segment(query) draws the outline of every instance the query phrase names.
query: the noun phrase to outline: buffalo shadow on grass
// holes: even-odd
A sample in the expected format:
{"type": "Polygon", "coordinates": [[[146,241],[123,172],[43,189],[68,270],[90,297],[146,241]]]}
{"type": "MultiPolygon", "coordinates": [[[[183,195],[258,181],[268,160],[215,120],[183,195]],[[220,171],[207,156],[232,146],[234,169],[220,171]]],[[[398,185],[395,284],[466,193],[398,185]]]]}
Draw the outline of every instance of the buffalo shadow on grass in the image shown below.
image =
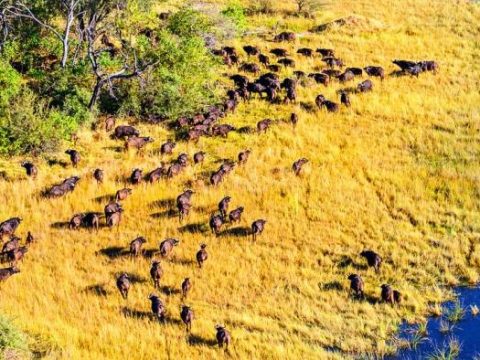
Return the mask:
{"type": "Polygon", "coordinates": [[[128,275],[129,280],[131,284],[140,284],[147,283],[148,281],[146,278],[141,276],[134,273],[126,272],[117,272],[114,274],[115,278],[117,278],[124,273],[128,275]]]}
{"type": "Polygon", "coordinates": [[[47,159],[47,164],[51,167],[55,166],[57,165],[62,167],[65,168],[68,166],[68,162],[66,162],[66,161],[53,158],[49,158],[51,159],[47,159]]]}
{"type": "Polygon", "coordinates": [[[109,194],[105,195],[99,196],[93,199],[96,203],[100,203],[105,204],[115,200],[115,195],[113,194],[109,194]]]}
{"type": "Polygon", "coordinates": [[[165,285],[161,285],[159,289],[160,292],[167,296],[176,295],[180,294],[181,292],[180,290],[174,287],[165,285]]]}
{"type": "Polygon", "coordinates": [[[228,229],[224,230],[225,231],[220,232],[218,236],[223,237],[229,236],[238,237],[247,237],[252,234],[251,228],[244,226],[239,226],[228,229]]]}
{"type": "Polygon", "coordinates": [[[122,257],[129,256],[130,252],[124,247],[116,246],[112,246],[99,250],[99,253],[111,259],[114,259],[122,257]]]}
{"type": "Polygon", "coordinates": [[[68,221],[58,221],[60,222],[55,222],[50,224],[50,227],[54,229],[69,229],[70,222],[68,221]]]}
{"type": "Polygon", "coordinates": [[[217,339],[209,338],[205,338],[199,335],[193,334],[189,334],[187,340],[190,345],[197,346],[208,346],[213,347],[217,345],[218,344],[216,340],[217,339]]]}
{"type": "Polygon", "coordinates": [[[176,199],[172,198],[166,198],[168,199],[163,199],[154,201],[149,203],[150,208],[151,207],[166,208],[171,209],[175,206],[176,202],[176,199]]]}
{"type": "Polygon", "coordinates": [[[198,222],[200,223],[194,223],[185,225],[178,228],[179,233],[188,233],[186,232],[193,234],[204,234],[208,232],[208,228],[207,224],[203,222],[198,222]]]}
{"type": "Polygon", "coordinates": [[[106,297],[109,293],[106,289],[104,284],[95,284],[89,286],[84,289],[85,292],[88,293],[101,297],[106,297]]]}
{"type": "Polygon", "coordinates": [[[151,214],[150,213],[150,217],[157,219],[161,219],[164,218],[168,219],[171,218],[175,218],[179,216],[178,212],[172,209],[168,209],[170,210],[167,210],[151,214]]]}

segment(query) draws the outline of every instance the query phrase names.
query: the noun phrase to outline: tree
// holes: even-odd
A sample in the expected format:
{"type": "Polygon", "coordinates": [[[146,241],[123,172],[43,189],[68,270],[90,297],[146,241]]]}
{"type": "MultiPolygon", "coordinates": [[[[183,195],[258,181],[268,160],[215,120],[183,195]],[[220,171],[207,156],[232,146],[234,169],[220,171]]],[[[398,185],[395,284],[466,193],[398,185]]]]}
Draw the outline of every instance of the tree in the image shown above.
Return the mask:
{"type": "Polygon", "coordinates": [[[318,11],[319,10],[324,6],[325,6],[325,1],[321,0],[294,0],[298,8],[298,13],[301,14],[308,16],[312,16],[314,12],[318,11]]]}
{"type": "Polygon", "coordinates": [[[57,2],[52,2],[57,5],[50,8],[51,11],[59,14],[65,22],[64,28],[61,30],[57,28],[46,20],[37,15],[35,11],[35,6],[30,3],[28,4],[21,0],[15,0],[13,1],[5,0],[0,1],[0,6],[2,15],[0,18],[4,37],[6,37],[8,33],[8,17],[29,19],[44,29],[52,33],[55,37],[61,41],[63,50],[61,62],[62,67],[66,67],[69,50],[70,36],[71,30],[75,20],[82,12],[82,5],[84,0],[61,0],[57,2]]]}

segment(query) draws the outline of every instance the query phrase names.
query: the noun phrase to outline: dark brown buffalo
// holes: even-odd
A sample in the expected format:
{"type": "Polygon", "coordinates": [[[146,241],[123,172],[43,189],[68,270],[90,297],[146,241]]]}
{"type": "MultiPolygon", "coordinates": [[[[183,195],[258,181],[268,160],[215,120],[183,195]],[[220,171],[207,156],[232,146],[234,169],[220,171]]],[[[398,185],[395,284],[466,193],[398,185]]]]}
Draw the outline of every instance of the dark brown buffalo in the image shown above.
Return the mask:
{"type": "Polygon", "coordinates": [[[221,182],[222,182],[225,175],[226,175],[225,171],[221,170],[219,170],[211,174],[210,181],[211,185],[216,186],[221,182]]]}
{"type": "Polygon", "coordinates": [[[231,197],[230,196],[226,196],[219,202],[218,207],[218,208],[223,218],[225,219],[227,214],[229,205],[231,201],[231,197]]]}
{"type": "Polygon", "coordinates": [[[251,153],[251,151],[247,149],[243,151],[238,154],[238,160],[239,164],[245,164],[248,160],[249,157],[251,153]]]}
{"type": "Polygon", "coordinates": [[[355,274],[351,274],[348,278],[350,281],[350,289],[354,296],[358,298],[364,298],[364,283],[362,279],[359,275],[355,274]]]}
{"type": "Polygon", "coordinates": [[[76,168],[81,159],[80,155],[78,152],[78,151],[71,149],[67,150],[64,152],[70,156],[70,160],[73,166],[74,167],[76,168]]]}
{"type": "Polygon", "coordinates": [[[179,216],[180,222],[184,217],[188,215],[191,207],[191,197],[194,193],[192,190],[188,189],[177,197],[176,201],[178,212],[179,210],[179,216]]]}
{"type": "Polygon", "coordinates": [[[327,75],[332,78],[332,77],[336,77],[340,75],[341,73],[341,71],[337,69],[324,69],[320,72],[327,75]]]}
{"type": "Polygon", "coordinates": [[[195,153],[193,157],[194,163],[196,164],[203,163],[205,156],[206,153],[202,151],[198,151],[200,152],[195,153]]]}
{"type": "Polygon", "coordinates": [[[353,80],[355,77],[354,73],[352,71],[348,70],[347,69],[344,73],[340,74],[337,78],[341,83],[345,83],[345,82],[353,80]]]}
{"type": "Polygon", "coordinates": [[[179,240],[171,238],[168,238],[161,242],[159,247],[160,253],[162,257],[167,257],[171,255],[174,249],[180,242],[179,240]]]}
{"type": "Polygon", "coordinates": [[[432,60],[428,60],[430,61],[421,61],[417,64],[422,67],[422,71],[430,71],[436,73],[438,70],[439,66],[437,62],[432,60]]]}
{"type": "Polygon", "coordinates": [[[151,277],[155,288],[158,289],[160,288],[160,281],[163,275],[163,270],[161,266],[160,261],[156,260],[154,260],[151,267],[150,272],[151,277]]]}
{"type": "Polygon", "coordinates": [[[128,196],[132,194],[132,189],[126,188],[125,188],[118,190],[116,193],[115,200],[118,201],[116,202],[125,200],[128,196]]]}
{"type": "Polygon", "coordinates": [[[353,67],[349,67],[344,71],[349,71],[353,73],[356,76],[362,76],[363,74],[363,70],[361,68],[353,67]]]}
{"type": "Polygon", "coordinates": [[[121,220],[121,212],[117,212],[110,215],[106,216],[106,223],[109,228],[111,228],[115,226],[120,224],[121,220]]]}
{"type": "Polygon", "coordinates": [[[331,56],[327,57],[322,58],[323,63],[324,62],[332,69],[336,66],[342,68],[344,65],[343,61],[341,59],[331,56]]]}
{"type": "Polygon", "coordinates": [[[322,73],[312,73],[307,76],[314,79],[316,83],[322,84],[326,86],[329,84],[330,80],[330,76],[326,74],[322,73]]]}
{"type": "Polygon", "coordinates": [[[275,36],[274,39],[275,42],[284,42],[284,41],[288,42],[292,42],[296,40],[296,36],[295,33],[291,32],[281,32],[281,33],[275,36]]]}
{"type": "Polygon", "coordinates": [[[10,240],[5,243],[2,248],[2,253],[5,253],[11,251],[20,247],[20,238],[15,236],[12,236],[10,240]]]}
{"type": "Polygon", "coordinates": [[[143,176],[143,172],[142,170],[137,168],[133,170],[131,175],[130,176],[130,183],[134,185],[141,183],[143,176]]]}
{"type": "Polygon", "coordinates": [[[275,48],[271,50],[270,49],[270,53],[278,57],[284,57],[288,56],[288,54],[287,50],[279,48],[275,48]]]}
{"type": "Polygon", "coordinates": [[[357,90],[360,92],[368,92],[372,90],[373,89],[373,85],[372,81],[371,81],[367,79],[368,80],[366,80],[362,82],[357,85],[357,90]]]}
{"type": "Polygon", "coordinates": [[[293,59],[287,58],[282,58],[278,60],[278,63],[283,65],[285,67],[295,67],[295,61],[293,59]]]}
{"type": "Polygon", "coordinates": [[[130,254],[133,256],[138,257],[141,253],[143,244],[146,243],[146,239],[143,237],[138,237],[130,242],[130,254]]]}
{"type": "Polygon", "coordinates": [[[161,145],[161,146],[160,150],[161,154],[172,154],[175,147],[176,147],[176,143],[170,140],[168,140],[168,141],[161,145]]]}
{"type": "Polygon", "coordinates": [[[313,50],[309,48],[301,48],[297,50],[297,53],[307,57],[312,57],[313,53],[313,50]]]}
{"type": "Polygon", "coordinates": [[[321,57],[333,57],[334,55],[334,51],[333,49],[319,48],[315,51],[323,56],[321,57]]]}
{"type": "Polygon", "coordinates": [[[192,285],[191,284],[190,278],[186,277],[188,278],[185,278],[181,285],[182,293],[182,299],[186,299],[190,290],[191,290],[192,285]]]}
{"type": "Polygon", "coordinates": [[[121,295],[125,300],[126,298],[127,300],[130,287],[130,282],[129,275],[125,273],[123,273],[118,277],[116,281],[116,285],[121,295]]]}
{"type": "Polygon", "coordinates": [[[27,176],[34,178],[38,175],[38,170],[36,166],[32,163],[27,161],[25,161],[21,163],[21,166],[25,169],[27,176]]]}
{"type": "Polygon", "coordinates": [[[194,319],[194,315],[193,310],[189,307],[185,305],[182,305],[180,316],[182,320],[186,326],[186,330],[188,334],[189,333],[191,332],[192,322],[194,319]]]}
{"type": "Polygon", "coordinates": [[[12,267],[0,269],[0,282],[2,282],[6,280],[10,277],[15,274],[20,273],[20,271],[16,266],[12,266],[12,267]]]}
{"type": "Polygon", "coordinates": [[[266,133],[268,129],[273,122],[273,120],[269,119],[265,119],[260,121],[257,123],[257,131],[258,133],[262,132],[266,133]]]}
{"type": "Polygon", "coordinates": [[[108,116],[105,121],[105,128],[106,132],[108,132],[112,131],[115,126],[116,122],[115,118],[112,116],[108,116]]]}
{"type": "Polygon", "coordinates": [[[275,64],[268,65],[268,70],[274,72],[278,72],[276,73],[280,72],[281,68],[279,65],[275,64]]]}
{"type": "Polygon", "coordinates": [[[384,302],[392,304],[392,305],[395,304],[395,299],[393,290],[391,286],[387,284],[383,284],[382,286],[381,284],[381,300],[384,302]]]}
{"type": "Polygon", "coordinates": [[[308,163],[308,159],[304,158],[301,158],[293,163],[292,168],[293,171],[296,176],[300,175],[300,173],[304,164],[308,163]]]}
{"type": "Polygon", "coordinates": [[[238,207],[230,212],[229,215],[229,220],[232,224],[233,223],[241,221],[241,217],[244,210],[244,208],[242,207],[238,207]]]}
{"type": "Polygon", "coordinates": [[[196,257],[197,263],[200,269],[201,267],[202,269],[203,264],[208,258],[208,254],[206,250],[207,245],[205,244],[201,244],[200,246],[200,250],[197,252],[196,257]]]}
{"type": "Polygon", "coordinates": [[[346,107],[350,107],[351,105],[350,99],[348,93],[344,91],[341,92],[340,100],[341,104],[345,105],[346,107]]]}
{"type": "Polygon", "coordinates": [[[223,348],[225,345],[225,349],[228,350],[228,348],[231,342],[231,337],[229,333],[225,328],[225,327],[221,325],[217,325],[215,326],[216,332],[216,337],[219,348],[223,348]]]}
{"type": "Polygon", "coordinates": [[[157,295],[151,294],[148,297],[151,302],[151,309],[153,314],[157,319],[158,321],[163,322],[165,321],[166,311],[166,309],[162,301],[157,295]]]}
{"type": "Polygon", "coordinates": [[[22,219],[18,217],[14,217],[4,221],[4,222],[0,223],[0,242],[3,241],[3,237],[6,236],[10,236],[14,235],[15,232],[22,221],[22,219]]]}
{"type": "Polygon", "coordinates": [[[103,183],[104,177],[104,171],[102,169],[96,168],[93,174],[94,179],[97,181],[98,185],[99,184],[103,183]]]}
{"type": "Polygon", "coordinates": [[[295,128],[297,124],[299,119],[297,114],[295,113],[291,113],[290,118],[290,122],[294,128],[295,128]]]}
{"type": "Polygon", "coordinates": [[[18,262],[22,260],[26,253],[27,253],[28,249],[26,246],[22,246],[24,247],[19,247],[4,253],[6,259],[10,264],[10,266],[16,265],[18,262]]]}
{"type": "Polygon", "coordinates": [[[394,60],[393,63],[394,64],[398,66],[402,71],[406,71],[408,69],[417,65],[417,63],[413,61],[403,60],[394,60]]]}
{"type": "Polygon", "coordinates": [[[227,137],[228,133],[235,130],[235,127],[231,126],[233,125],[225,124],[221,124],[219,125],[214,125],[212,129],[212,134],[216,136],[218,136],[227,137]]]}
{"type": "Polygon", "coordinates": [[[154,141],[154,139],[150,137],[141,137],[133,136],[128,138],[125,142],[125,149],[127,150],[131,148],[135,148],[139,150],[146,146],[149,142],[150,143],[154,141]]]}
{"type": "Polygon", "coordinates": [[[166,175],[166,171],[162,163],[162,166],[150,172],[147,176],[148,181],[151,183],[155,182],[159,180],[165,175],[166,175]]]}
{"type": "Polygon", "coordinates": [[[74,176],[64,180],[62,183],[54,185],[49,189],[48,189],[44,192],[44,196],[51,198],[58,197],[62,196],[69,192],[72,192],[75,188],[77,183],[80,179],[79,177],[75,176],[74,176]]]}
{"type": "Polygon", "coordinates": [[[211,230],[215,235],[219,235],[222,225],[223,227],[224,221],[222,215],[215,214],[210,218],[209,223],[209,225],[211,230]]]}
{"type": "Polygon", "coordinates": [[[243,49],[247,54],[249,56],[255,56],[259,54],[259,51],[257,47],[249,45],[247,45],[243,47],[243,49]]]}
{"type": "Polygon", "coordinates": [[[260,67],[257,65],[259,64],[251,63],[243,63],[239,68],[240,71],[256,74],[260,72],[260,67]]]}
{"type": "Polygon", "coordinates": [[[328,112],[337,112],[339,109],[339,107],[337,103],[327,100],[321,95],[318,95],[315,101],[317,105],[319,108],[324,107],[326,108],[328,112]]]}
{"type": "Polygon", "coordinates": [[[253,241],[256,241],[257,236],[261,234],[264,230],[265,225],[267,221],[262,219],[261,219],[254,221],[251,226],[252,235],[253,241]]]}
{"type": "Polygon", "coordinates": [[[263,54],[259,54],[258,57],[259,62],[265,66],[266,68],[269,65],[270,61],[269,57],[268,56],[263,54]]]}
{"type": "Polygon", "coordinates": [[[121,139],[128,137],[136,136],[136,137],[140,136],[140,132],[138,130],[131,126],[127,125],[122,125],[117,127],[116,126],[114,133],[114,138],[121,139]]]}
{"type": "Polygon", "coordinates": [[[379,272],[382,262],[382,258],[380,256],[380,255],[373,251],[369,250],[365,250],[360,253],[360,256],[364,257],[367,261],[369,267],[373,267],[377,273],[378,272],[379,272]]]}
{"type": "Polygon", "coordinates": [[[368,66],[364,68],[364,70],[367,74],[368,75],[374,77],[379,77],[383,80],[385,76],[385,72],[383,68],[378,66],[368,66]]]}

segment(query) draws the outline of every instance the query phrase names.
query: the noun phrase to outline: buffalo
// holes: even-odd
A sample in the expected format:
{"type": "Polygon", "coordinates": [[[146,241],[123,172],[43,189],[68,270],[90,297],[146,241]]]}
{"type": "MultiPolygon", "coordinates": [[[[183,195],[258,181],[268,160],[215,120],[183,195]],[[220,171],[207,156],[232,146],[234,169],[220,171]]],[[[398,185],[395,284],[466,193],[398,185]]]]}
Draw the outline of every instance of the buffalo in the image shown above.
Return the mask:
{"type": "Polygon", "coordinates": [[[176,143],[170,140],[161,145],[161,146],[160,150],[161,154],[172,154],[173,151],[176,146],[176,143]]]}
{"type": "Polygon", "coordinates": [[[209,221],[209,225],[212,232],[216,235],[218,235],[219,234],[224,222],[224,217],[221,215],[212,215],[209,221]]]}
{"type": "Polygon", "coordinates": [[[163,275],[163,270],[161,266],[160,261],[156,260],[155,259],[152,263],[150,271],[151,278],[154,284],[154,287],[158,289],[160,286],[160,282],[161,278],[163,275]]]}
{"type": "Polygon", "coordinates": [[[137,168],[133,170],[131,175],[130,176],[130,182],[132,185],[136,185],[140,183],[141,183],[143,175],[143,171],[140,169],[137,168]]]}
{"type": "Polygon", "coordinates": [[[202,151],[198,151],[200,152],[195,153],[193,157],[194,163],[197,164],[202,163],[204,160],[206,153],[202,151]]]}
{"type": "Polygon", "coordinates": [[[116,285],[121,295],[125,300],[126,298],[127,300],[130,287],[130,282],[129,275],[125,273],[123,273],[118,277],[116,281],[116,285]]]}
{"type": "Polygon", "coordinates": [[[5,236],[9,236],[14,235],[15,232],[18,227],[22,221],[22,219],[18,217],[14,217],[4,221],[4,222],[0,223],[0,242],[3,241],[3,237],[5,236]]]}
{"type": "Polygon", "coordinates": [[[200,269],[201,267],[202,269],[203,264],[208,258],[208,254],[206,250],[207,245],[205,244],[201,244],[200,246],[200,250],[197,252],[196,257],[197,263],[200,269]]]}
{"type": "Polygon", "coordinates": [[[25,161],[21,163],[21,166],[25,169],[27,176],[34,178],[38,175],[38,170],[36,166],[32,163],[27,161],[25,161]]]}
{"type": "Polygon", "coordinates": [[[374,268],[376,272],[379,272],[382,262],[382,258],[376,252],[369,250],[365,250],[360,253],[360,256],[364,257],[367,261],[369,267],[373,267],[374,268]]]}
{"type": "Polygon", "coordinates": [[[191,284],[190,278],[185,278],[181,285],[182,293],[182,298],[185,299],[187,298],[188,294],[191,289],[192,285],[191,284]]]}
{"type": "Polygon", "coordinates": [[[229,220],[232,224],[233,223],[241,221],[241,217],[244,210],[244,208],[242,207],[238,207],[230,212],[229,215],[229,220]]]}
{"type": "Polygon", "coordinates": [[[175,246],[177,246],[180,242],[179,240],[171,238],[168,238],[161,242],[159,247],[160,253],[162,257],[167,257],[171,255],[173,251],[175,246]]]}
{"type": "Polygon", "coordinates": [[[180,316],[182,320],[186,326],[186,329],[187,333],[191,332],[192,322],[194,318],[194,314],[191,308],[187,306],[183,305],[182,306],[180,316]]]}
{"type": "Polygon", "coordinates": [[[363,298],[364,296],[364,283],[362,279],[359,275],[355,274],[351,274],[348,278],[350,281],[350,289],[354,296],[358,298],[363,298]]]}
{"type": "Polygon", "coordinates": [[[154,139],[150,137],[141,137],[133,136],[128,138],[125,142],[125,149],[127,150],[131,148],[135,148],[139,150],[146,146],[149,142],[150,143],[154,141],[154,139]]]}
{"type": "Polygon", "coordinates": [[[264,230],[265,225],[267,221],[262,219],[261,219],[254,221],[251,226],[252,235],[253,241],[256,241],[257,236],[261,234],[264,230]]]}
{"type": "Polygon", "coordinates": [[[385,72],[383,68],[378,66],[368,66],[363,69],[367,74],[368,75],[374,77],[379,77],[383,80],[385,76],[385,72]]]}
{"type": "Polygon", "coordinates": [[[2,282],[6,280],[10,277],[15,274],[20,273],[20,271],[16,266],[12,266],[12,267],[0,269],[0,282],[2,282]]]}
{"type": "Polygon", "coordinates": [[[130,254],[133,256],[138,257],[141,253],[143,244],[146,243],[146,239],[143,237],[137,237],[137,238],[130,242],[130,254]]]}
{"type": "Polygon", "coordinates": [[[224,326],[220,325],[216,325],[215,327],[216,331],[216,337],[218,345],[221,349],[225,345],[226,350],[228,350],[228,347],[231,342],[231,337],[229,333],[224,326]]]}
{"type": "Polygon", "coordinates": [[[162,301],[157,295],[151,294],[148,297],[151,302],[151,309],[153,314],[157,319],[158,321],[163,322],[165,321],[166,309],[162,301]]]}
{"type": "Polygon", "coordinates": [[[117,127],[116,126],[114,133],[114,138],[121,139],[123,139],[127,137],[131,137],[135,136],[136,137],[140,136],[140,132],[138,130],[131,126],[127,125],[122,125],[117,127]]]}
{"type": "Polygon", "coordinates": [[[299,176],[303,166],[305,164],[308,162],[308,159],[304,158],[301,158],[293,163],[292,168],[293,171],[296,176],[299,176]]]}
{"type": "Polygon", "coordinates": [[[373,89],[373,85],[372,81],[371,81],[367,79],[368,80],[366,80],[362,82],[357,85],[357,89],[358,91],[363,93],[364,92],[368,92],[372,90],[373,89]]]}
{"type": "Polygon", "coordinates": [[[80,155],[78,152],[78,151],[71,149],[67,150],[64,152],[70,156],[70,160],[73,166],[74,167],[76,168],[81,159],[80,155]]]}
{"type": "Polygon", "coordinates": [[[97,181],[98,185],[99,184],[103,183],[104,177],[104,171],[102,169],[96,168],[93,174],[94,179],[97,181]]]}

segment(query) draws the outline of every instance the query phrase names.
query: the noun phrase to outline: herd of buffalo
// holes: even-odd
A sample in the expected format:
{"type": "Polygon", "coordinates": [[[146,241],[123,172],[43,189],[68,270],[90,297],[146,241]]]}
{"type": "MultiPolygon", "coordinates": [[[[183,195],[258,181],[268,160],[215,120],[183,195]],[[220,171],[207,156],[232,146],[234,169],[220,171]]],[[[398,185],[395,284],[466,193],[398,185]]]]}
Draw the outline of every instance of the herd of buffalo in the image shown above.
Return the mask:
{"type": "MultiPolygon", "coordinates": [[[[366,75],[371,78],[360,81],[355,88],[339,90],[340,104],[320,94],[315,98],[316,106],[329,112],[338,112],[341,106],[350,107],[350,94],[373,91],[372,77],[385,79],[385,71],[381,66],[345,67],[343,60],[335,55],[334,50],[324,48],[312,49],[304,47],[297,49],[296,53],[305,57],[319,56],[325,65],[321,71],[308,74],[302,71],[293,71],[293,77],[281,79],[277,73],[284,67],[295,68],[296,64],[289,51],[281,47],[271,48],[267,54],[255,46],[245,45],[243,49],[247,59],[242,63],[237,48],[226,46],[212,52],[222,58],[227,67],[238,66],[240,73],[229,76],[235,87],[228,90],[224,104],[207,107],[205,112],[176,119],[168,125],[185,140],[197,142],[202,136],[216,136],[227,137],[230,131],[250,133],[256,130],[248,128],[237,129],[231,125],[218,122],[230,112],[234,112],[241,100],[246,102],[256,95],[272,103],[297,103],[297,86],[307,86],[307,78],[326,87],[334,81],[344,84],[366,75]],[[263,69],[267,70],[253,81],[248,78],[248,74],[258,75],[263,69]]],[[[9,267],[0,269],[0,282],[19,272],[18,262],[22,260],[34,238],[29,231],[24,246],[15,234],[22,218],[14,217],[0,223],[0,244],[5,237],[9,240],[3,244],[0,259],[2,263],[9,263],[9,267]]],[[[88,228],[98,231],[102,222],[109,228],[120,225],[123,211],[122,203],[132,194],[132,188],[122,188],[115,193],[115,198],[104,207],[104,212],[86,212],[73,215],[68,225],[69,229],[88,228]]],[[[176,176],[189,166],[190,158],[183,152],[169,164],[162,163],[159,167],[144,174],[141,168],[134,169],[128,178],[132,187],[143,182],[152,183],[164,178],[170,179],[176,176]]],[[[111,138],[123,140],[126,150],[134,148],[139,150],[155,140],[150,137],[140,136],[140,132],[131,125],[116,126],[114,117],[108,117],[105,122],[105,130],[112,133],[111,138]]],[[[245,208],[240,206],[230,210],[231,196],[225,196],[218,204],[218,211],[212,214],[209,220],[210,229],[215,236],[221,234],[223,226],[241,221],[245,208]]],[[[251,150],[245,149],[240,151],[236,160],[224,160],[218,169],[211,174],[209,181],[212,186],[218,186],[235,168],[247,163],[251,150]]],[[[436,72],[439,68],[435,61],[412,61],[396,60],[392,62],[399,67],[401,73],[416,76],[423,72],[436,72]]],[[[44,190],[42,196],[49,198],[59,198],[73,191],[80,180],[79,176],[72,176],[44,190]]],[[[195,191],[188,189],[176,197],[176,212],[181,222],[185,220],[191,212],[195,191]]],[[[402,294],[387,284],[382,284],[380,296],[383,302],[397,304],[401,302],[402,294]]],[[[152,312],[159,321],[165,321],[166,307],[160,297],[152,293],[149,297],[152,312]]],[[[359,274],[352,274],[348,277],[353,298],[364,299],[364,282],[359,274]]],[[[180,243],[179,239],[167,238],[160,243],[158,254],[161,258],[169,258],[180,243]]],[[[132,283],[127,273],[122,273],[116,280],[116,285],[122,297],[127,299],[132,283]]],[[[163,271],[160,260],[152,260],[150,275],[155,289],[159,289],[163,271]]],[[[382,260],[380,255],[369,249],[360,254],[375,271],[380,271],[382,260]]],[[[216,325],[216,337],[219,346],[228,348],[232,338],[224,326],[216,325]]],[[[189,333],[195,316],[192,308],[182,304],[180,316],[189,333]]],[[[264,230],[267,220],[257,219],[251,223],[249,232],[254,242],[264,230]]],[[[135,258],[143,253],[142,247],[146,240],[141,236],[130,242],[129,252],[135,258]]],[[[199,268],[203,267],[208,258],[207,245],[202,243],[195,257],[199,268]]],[[[257,134],[265,133],[275,122],[271,119],[262,119],[256,125],[257,134]]],[[[296,34],[289,32],[283,32],[274,37],[274,42],[291,42],[296,40],[296,34]]],[[[65,152],[69,157],[74,169],[81,163],[81,154],[76,150],[70,149],[65,152]]],[[[159,147],[161,154],[172,154],[176,146],[175,140],[169,139],[159,147]]],[[[30,160],[21,163],[29,177],[35,178],[39,171],[30,160]]],[[[292,164],[292,172],[300,176],[302,168],[309,160],[301,157],[292,164]]],[[[186,299],[192,284],[190,278],[185,278],[181,285],[182,299],[186,299]]],[[[97,183],[103,183],[105,175],[103,169],[94,169],[91,176],[97,183]]],[[[192,157],[193,164],[201,164],[208,154],[199,150],[192,157]]],[[[288,121],[295,127],[299,120],[299,115],[292,111],[288,121]]]]}

